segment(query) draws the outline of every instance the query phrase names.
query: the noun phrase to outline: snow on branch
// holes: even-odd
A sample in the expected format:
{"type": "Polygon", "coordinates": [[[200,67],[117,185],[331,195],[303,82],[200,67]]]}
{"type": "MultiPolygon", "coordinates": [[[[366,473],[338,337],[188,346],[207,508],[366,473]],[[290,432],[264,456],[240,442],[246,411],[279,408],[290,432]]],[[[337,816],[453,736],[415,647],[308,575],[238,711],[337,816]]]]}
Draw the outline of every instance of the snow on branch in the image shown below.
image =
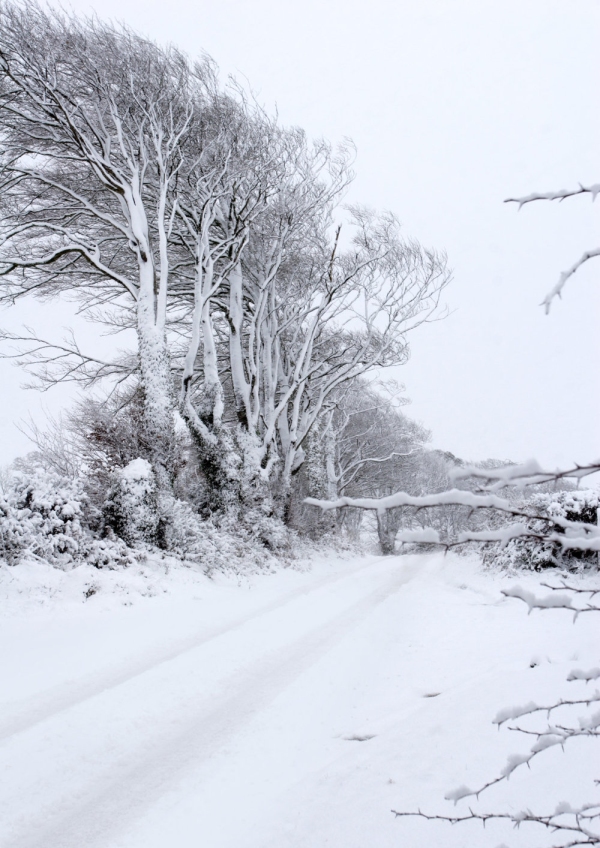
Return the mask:
{"type": "Polygon", "coordinates": [[[506,203],[514,202],[519,204],[519,208],[528,203],[540,200],[552,201],[557,200],[560,202],[567,198],[587,193],[591,194],[593,202],[600,191],[600,183],[595,184],[588,186],[584,186],[580,183],[578,189],[566,190],[559,190],[554,192],[540,193],[534,193],[518,198],[509,198],[504,201],[506,203]]]}
{"type": "Polygon", "coordinates": [[[468,491],[454,489],[438,494],[423,496],[412,496],[404,492],[398,492],[392,495],[380,498],[364,498],[342,497],[331,501],[312,498],[306,498],[304,503],[319,507],[325,511],[345,507],[353,507],[381,512],[403,506],[411,506],[419,508],[447,505],[458,505],[473,508],[491,508],[515,514],[508,501],[493,495],[478,495],[468,491]]]}
{"type": "MultiPolygon", "coordinates": [[[[533,702],[530,702],[523,706],[501,709],[492,722],[499,727],[507,721],[515,719],[538,712],[546,713],[549,717],[550,713],[562,707],[569,706],[584,705],[589,707],[593,703],[600,702],[600,692],[596,691],[593,695],[583,699],[569,700],[562,699],[555,703],[548,706],[541,706],[533,702]]],[[[569,680],[580,679],[574,677],[572,672],[567,679],[569,680]]]]}
{"type": "MultiPolygon", "coordinates": [[[[444,821],[453,824],[466,821],[479,821],[485,826],[488,821],[503,820],[510,822],[517,828],[526,822],[538,825],[554,833],[571,839],[571,841],[561,842],[559,846],[555,844],[552,848],[574,848],[574,846],[587,846],[600,845],[600,833],[590,831],[590,825],[597,824],[600,814],[600,805],[594,804],[584,805],[575,809],[565,802],[558,804],[554,812],[550,814],[537,814],[528,809],[514,813],[477,813],[472,810],[467,814],[460,816],[430,815],[420,811],[414,812],[401,812],[394,810],[390,811],[397,817],[418,817],[428,820],[444,821]]],[[[497,848],[508,848],[504,844],[497,848]]]]}
{"type": "MultiPolygon", "coordinates": [[[[566,198],[584,194],[590,194],[593,202],[600,191],[600,182],[589,186],[579,185],[578,189],[541,193],[534,193],[518,198],[508,198],[503,202],[508,203],[513,202],[519,204],[519,209],[525,204],[539,200],[550,201],[557,200],[561,202],[566,198]]],[[[558,281],[551,291],[547,294],[542,303],[547,314],[555,297],[561,297],[562,290],[568,279],[574,275],[579,268],[591,259],[600,256],[600,247],[587,252],[568,269],[561,273],[558,281]]]]}
{"type": "Polygon", "coordinates": [[[586,671],[575,669],[570,672],[566,680],[570,682],[577,680],[584,680],[586,683],[591,681],[600,679],[600,668],[596,668],[586,671]]]}
{"type": "MultiPolygon", "coordinates": [[[[580,720],[577,727],[559,723],[548,725],[543,730],[529,730],[515,724],[508,729],[529,736],[533,736],[535,740],[527,753],[509,755],[506,763],[497,777],[489,781],[474,791],[464,785],[446,794],[445,799],[456,803],[466,797],[474,797],[478,799],[480,794],[492,786],[509,779],[514,771],[524,765],[530,767],[531,763],[537,756],[551,748],[558,746],[564,749],[566,743],[575,738],[600,736],[600,710],[580,720]]],[[[596,692],[584,699],[562,700],[548,706],[541,706],[532,702],[522,707],[517,707],[501,710],[492,722],[499,727],[507,721],[538,713],[546,713],[549,717],[552,712],[564,708],[570,708],[583,705],[587,707],[600,702],[600,692],[596,692]]]]}
{"type": "MultiPolygon", "coordinates": [[[[584,605],[574,605],[573,598],[566,592],[573,592],[572,588],[565,583],[561,586],[555,586],[548,584],[541,584],[552,590],[553,594],[542,597],[538,597],[533,593],[517,585],[501,591],[506,597],[520,600],[527,604],[530,612],[534,609],[564,609],[574,612],[576,620],[579,614],[586,612],[600,612],[600,607],[589,602],[584,605]]],[[[599,592],[595,589],[579,589],[575,594],[587,594],[593,597],[599,592]]],[[[586,679],[597,679],[592,676],[586,679]]]]}
{"type": "Polygon", "coordinates": [[[492,469],[469,465],[458,468],[451,469],[449,475],[452,480],[458,480],[472,478],[481,480],[484,484],[483,488],[487,491],[496,491],[511,486],[519,488],[566,479],[580,479],[600,471],[600,458],[584,466],[576,464],[571,468],[552,471],[542,469],[538,462],[533,459],[519,465],[510,465],[492,469]]]}
{"type": "MultiPolygon", "coordinates": [[[[563,848],[567,846],[600,844],[600,832],[591,829],[600,821],[600,804],[590,804],[574,807],[563,801],[558,804],[552,814],[537,814],[528,809],[514,813],[479,813],[470,808],[468,814],[455,816],[438,814],[430,815],[419,810],[415,812],[392,811],[396,817],[415,816],[430,820],[445,821],[452,824],[469,820],[480,820],[484,826],[488,820],[503,819],[511,822],[517,827],[526,822],[539,825],[563,836],[572,837],[572,841],[564,842],[551,848],[563,848]]],[[[540,729],[531,729],[512,724],[508,729],[535,738],[526,753],[510,755],[497,777],[476,789],[462,785],[446,794],[445,799],[455,804],[468,797],[479,799],[480,794],[496,784],[509,779],[513,772],[525,764],[529,769],[533,760],[542,753],[557,746],[563,748],[573,738],[587,738],[600,736],[600,710],[570,725],[561,720],[540,729]]],[[[565,699],[546,705],[530,702],[524,705],[511,707],[499,711],[492,722],[499,727],[510,721],[537,714],[546,714],[548,719],[559,710],[562,714],[583,705],[589,708],[600,702],[600,691],[583,698],[565,699]]],[[[567,679],[588,681],[600,676],[600,669],[595,669],[588,673],[577,671],[571,673],[567,679]]]]}
{"type": "Polygon", "coordinates": [[[453,489],[441,493],[424,496],[413,496],[403,492],[380,498],[357,498],[344,496],[334,500],[306,498],[304,503],[318,507],[324,511],[349,507],[376,511],[380,516],[389,510],[405,506],[415,507],[419,510],[429,507],[462,506],[472,510],[491,509],[523,520],[492,530],[460,532],[456,538],[441,540],[434,529],[428,527],[415,536],[413,532],[410,539],[404,533],[400,540],[427,543],[439,543],[448,548],[468,542],[499,542],[502,548],[513,540],[525,538],[558,544],[563,550],[600,551],[600,533],[597,526],[583,522],[571,521],[559,515],[548,516],[515,506],[493,494],[483,495],[463,490],[453,489]],[[541,527],[531,526],[532,521],[544,522],[541,527]],[[556,529],[549,529],[545,526],[550,520],[556,529]]]}
{"type": "Polygon", "coordinates": [[[584,252],[581,258],[574,263],[569,269],[561,273],[558,281],[551,291],[547,294],[542,303],[547,314],[549,312],[552,301],[556,296],[561,297],[562,289],[569,278],[574,275],[577,270],[590,259],[600,256],[600,248],[584,252]]]}
{"type": "MultiPolygon", "coordinates": [[[[549,723],[541,728],[512,724],[508,729],[534,739],[526,752],[509,756],[505,765],[496,777],[476,789],[462,785],[445,795],[445,799],[455,804],[468,797],[478,799],[481,794],[491,787],[510,778],[511,774],[522,766],[530,767],[533,760],[544,752],[557,747],[563,748],[574,738],[596,738],[600,736],[600,710],[591,713],[590,709],[600,703],[600,691],[596,690],[593,694],[571,699],[563,699],[544,705],[531,701],[526,704],[506,708],[499,711],[492,722],[500,728],[504,723],[536,715],[545,715],[549,723]],[[582,706],[588,707],[588,714],[568,724],[568,717],[574,718],[573,709],[582,706]]],[[[524,821],[539,825],[569,840],[554,844],[552,848],[585,845],[600,845],[600,833],[597,828],[600,818],[600,804],[587,804],[575,807],[566,802],[560,802],[551,814],[537,814],[528,809],[519,812],[479,813],[470,808],[468,814],[455,816],[438,814],[430,815],[419,810],[415,812],[401,812],[392,810],[395,816],[415,816],[430,820],[445,821],[452,824],[470,820],[479,820],[484,825],[494,819],[511,821],[518,828],[524,821]]],[[[530,609],[565,608],[571,610],[600,612],[600,607],[577,608],[573,604],[573,598],[566,593],[572,590],[575,597],[586,596],[592,598],[600,592],[598,588],[572,587],[563,581],[562,585],[541,584],[552,590],[551,596],[540,599],[518,586],[503,592],[507,597],[515,597],[527,603],[530,609]]],[[[588,671],[573,670],[566,680],[586,683],[600,678],[600,669],[596,668],[588,671]]]]}

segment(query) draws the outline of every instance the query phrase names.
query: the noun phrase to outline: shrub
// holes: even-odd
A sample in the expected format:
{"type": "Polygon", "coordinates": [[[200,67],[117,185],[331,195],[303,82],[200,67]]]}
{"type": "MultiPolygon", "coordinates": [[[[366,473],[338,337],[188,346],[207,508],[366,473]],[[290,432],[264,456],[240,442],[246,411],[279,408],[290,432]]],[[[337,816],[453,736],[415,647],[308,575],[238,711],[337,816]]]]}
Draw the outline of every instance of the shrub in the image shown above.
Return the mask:
{"type": "Polygon", "coordinates": [[[10,564],[14,564],[27,554],[45,559],[54,565],[67,566],[79,559],[85,552],[89,538],[81,520],[85,499],[80,483],[55,474],[39,470],[30,475],[15,474],[10,477],[4,497],[0,501],[0,555],[10,564]]]}
{"type": "Polygon", "coordinates": [[[85,554],[85,562],[99,569],[115,570],[128,567],[137,563],[143,555],[127,546],[124,541],[110,534],[102,539],[90,539],[85,554]]]}
{"type": "Polygon", "coordinates": [[[484,563],[498,566],[509,569],[518,568],[540,571],[546,568],[557,567],[576,568],[577,566],[595,563],[598,556],[597,552],[574,549],[564,550],[559,541],[553,540],[551,535],[569,533],[569,527],[565,528],[561,522],[565,521],[597,524],[598,509],[600,502],[600,492],[592,490],[576,490],[547,493],[537,493],[521,504],[524,509],[541,517],[531,518],[527,524],[529,529],[539,534],[541,538],[528,538],[513,539],[502,549],[498,550],[495,545],[488,547],[483,554],[484,563]]]}

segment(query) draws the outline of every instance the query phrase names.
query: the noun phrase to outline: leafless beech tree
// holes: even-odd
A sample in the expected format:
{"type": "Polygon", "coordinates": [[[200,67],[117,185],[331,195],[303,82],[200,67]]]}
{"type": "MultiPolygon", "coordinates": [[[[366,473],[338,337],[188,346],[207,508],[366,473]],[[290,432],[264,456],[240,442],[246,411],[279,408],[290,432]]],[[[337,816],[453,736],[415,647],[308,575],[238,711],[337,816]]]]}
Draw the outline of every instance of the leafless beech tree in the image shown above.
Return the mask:
{"type": "Polygon", "coordinates": [[[288,410],[281,416],[279,429],[284,458],[284,479],[286,483],[303,458],[303,443],[318,417],[332,407],[336,390],[347,382],[378,368],[402,364],[409,355],[406,335],[419,324],[431,318],[438,306],[440,294],[450,278],[443,258],[401,238],[398,222],[390,215],[379,216],[362,209],[352,209],[353,238],[351,248],[337,255],[333,246],[329,267],[321,265],[320,273],[307,288],[303,280],[302,299],[288,299],[286,306],[289,326],[295,329],[290,341],[294,357],[286,353],[282,385],[288,410]]]}
{"type": "Polygon", "coordinates": [[[213,478],[237,492],[224,500],[238,502],[240,486],[256,494],[275,481],[280,509],[286,510],[293,475],[304,462],[306,440],[320,417],[329,413],[337,389],[373,368],[403,362],[408,354],[405,334],[433,314],[449,277],[444,258],[401,239],[396,219],[357,209],[350,210],[355,236],[351,247],[343,252],[338,247],[339,230],[332,227],[332,214],[350,178],[347,149],[335,152],[322,142],[311,147],[299,131],[281,131],[263,115],[249,115],[228,141],[218,163],[207,168],[212,184],[198,181],[178,205],[176,220],[185,226],[179,238],[194,266],[193,283],[177,283],[174,308],[185,310],[177,323],[190,335],[182,371],[181,410],[209,460],[213,478]],[[228,395],[234,426],[226,426],[228,395]]]}
{"type": "Polygon", "coordinates": [[[5,162],[0,189],[2,208],[0,274],[3,279],[4,303],[29,294],[48,298],[65,291],[74,293],[85,310],[108,306],[134,312],[139,348],[139,373],[145,400],[144,422],[156,472],[162,487],[169,487],[169,465],[173,430],[170,368],[166,337],[166,313],[171,259],[169,236],[174,215],[172,188],[183,165],[182,144],[193,120],[194,99],[214,83],[209,63],[192,68],[176,50],[163,51],[129,31],[92,20],[83,21],[27,3],[3,5],[0,11],[0,115],[5,162]]]}
{"type": "Polygon", "coordinates": [[[191,260],[192,276],[177,283],[173,304],[174,322],[188,337],[182,369],[180,409],[222,485],[239,488],[242,475],[239,465],[246,465],[249,476],[267,482],[278,459],[276,447],[277,421],[283,409],[277,395],[280,378],[280,317],[284,295],[282,279],[290,252],[309,252],[309,225],[321,226],[320,217],[348,180],[347,155],[333,157],[328,146],[320,143],[311,149],[300,131],[284,131],[257,109],[249,110],[244,102],[231,117],[211,162],[201,162],[201,179],[194,171],[194,184],[180,188],[175,226],[184,252],[191,260]],[[319,182],[319,176],[325,169],[330,180],[319,182]]]}

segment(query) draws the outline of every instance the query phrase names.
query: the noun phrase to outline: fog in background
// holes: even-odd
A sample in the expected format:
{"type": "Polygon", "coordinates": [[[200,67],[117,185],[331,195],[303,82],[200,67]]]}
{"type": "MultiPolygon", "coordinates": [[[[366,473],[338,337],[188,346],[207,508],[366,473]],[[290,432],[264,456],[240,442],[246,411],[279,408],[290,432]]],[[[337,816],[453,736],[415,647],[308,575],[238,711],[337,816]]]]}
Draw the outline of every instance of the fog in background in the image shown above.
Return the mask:
{"type": "MultiPolygon", "coordinates": [[[[507,197],[600,181],[598,96],[600,3],[595,0],[471,0],[371,0],[367,3],[336,0],[221,0],[217,3],[153,0],[107,0],[94,4],[77,1],[71,9],[121,21],[160,43],[174,42],[193,56],[205,51],[219,64],[224,82],[230,73],[246,81],[269,112],[277,108],[282,123],[302,126],[311,137],[324,136],[333,142],[349,137],[357,144],[356,179],[347,200],[396,212],[407,235],[447,253],[455,276],[445,295],[450,317],[419,329],[411,336],[411,362],[387,373],[404,383],[412,404],[405,410],[433,431],[433,445],[472,460],[494,457],[521,460],[534,456],[551,466],[598,458],[600,261],[592,260],[568,282],[563,301],[555,302],[548,317],[538,305],[560,274],[588,249],[598,246],[600,204],[592,205],[589,196],[558,203],[535,203],[520,210],[501,201],[507,197]]],[[[0,463],[32,448],[15,424],[31,414],[41,424],[44,408],[55,413],[75,395],[73,387],[61,387],[42,396],[21,390],[24,374],[1,361],[0,463]]],[[[0,325],[14,330],[25,322],[50,339],[61,338],[63,326],[75,326],[82,346],[104,351],[116,341],[99,339],[99,330],[76,316],[72,305],[29,301],[1,312],[0,325]]]]}

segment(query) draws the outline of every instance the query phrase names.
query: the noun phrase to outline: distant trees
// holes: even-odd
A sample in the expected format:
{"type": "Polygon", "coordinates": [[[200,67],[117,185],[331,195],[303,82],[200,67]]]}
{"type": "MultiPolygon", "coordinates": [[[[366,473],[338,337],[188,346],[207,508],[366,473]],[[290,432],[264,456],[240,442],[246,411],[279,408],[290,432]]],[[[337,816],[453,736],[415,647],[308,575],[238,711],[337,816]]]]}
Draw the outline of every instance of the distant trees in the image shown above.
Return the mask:
{"type": "MultiPolygon", "coordinates": [[[[372,385],[358,379],[349,381],[332,395],[329,411],[322,416],[307,441],[305,467],[299,477],[298,494],[302,496],[336,497],[340,494],[366,490],[376,495],[395,490],[400,485],[407,485],[422,463],[429,434],[425,429],[402,412],[397,393],[404,387],[372,385]],[[389,388],[395,389],[390,398],[389,388]]],[[[349,531],[351,536],[357,534],[361,521],[360,510],[345,510],[340,512],[334,524],[349,531]]],[[[297,505],[295,523],[318,527],[320,523],[315,510],[309,507],[300,509],[297,505]]]]}
{"type": "MultiPolygon", "coordinates": [[[[45,10],[31,0],[0,8],[0,133],[3,159],[0,174],[0,298],[5,304],[26,296],[73,296],[87,315],[115,330],[134,329],[137,349],[104,362],[85,352],[74,337],[56,341],[31,331],[2,334],[19,348],[16,355],[45,385],[71,379],[91,387],[104,380],[121,387],[122,397],[139,398],[140,455],[150,461],[157,488],[157,508],[173,496],[179,463],[176,418],[184,420],[192,446],[186,448],[187,462],[196,464],[205,495],[194,499],[202,514],[246,514],[255,509],[275,517],[289,517],[293,479],[305,461],[312,432],[327,433],[340,397],[358,378],[374,369],[403,363],[408,356],[407,334],[436,311],[449,276],[444,257],[403,238],[395,216],[352,207],[340,235],[341,198],[351,179],[350,148],[309,143],[300,130],[282,128],[238,89],[221,90],[211,61],[193,62],[173,48],[162,49],[126,29],[45,10]]],[[[341,451],[332,474],[345,489],[364,461],[341,451]]]]}

